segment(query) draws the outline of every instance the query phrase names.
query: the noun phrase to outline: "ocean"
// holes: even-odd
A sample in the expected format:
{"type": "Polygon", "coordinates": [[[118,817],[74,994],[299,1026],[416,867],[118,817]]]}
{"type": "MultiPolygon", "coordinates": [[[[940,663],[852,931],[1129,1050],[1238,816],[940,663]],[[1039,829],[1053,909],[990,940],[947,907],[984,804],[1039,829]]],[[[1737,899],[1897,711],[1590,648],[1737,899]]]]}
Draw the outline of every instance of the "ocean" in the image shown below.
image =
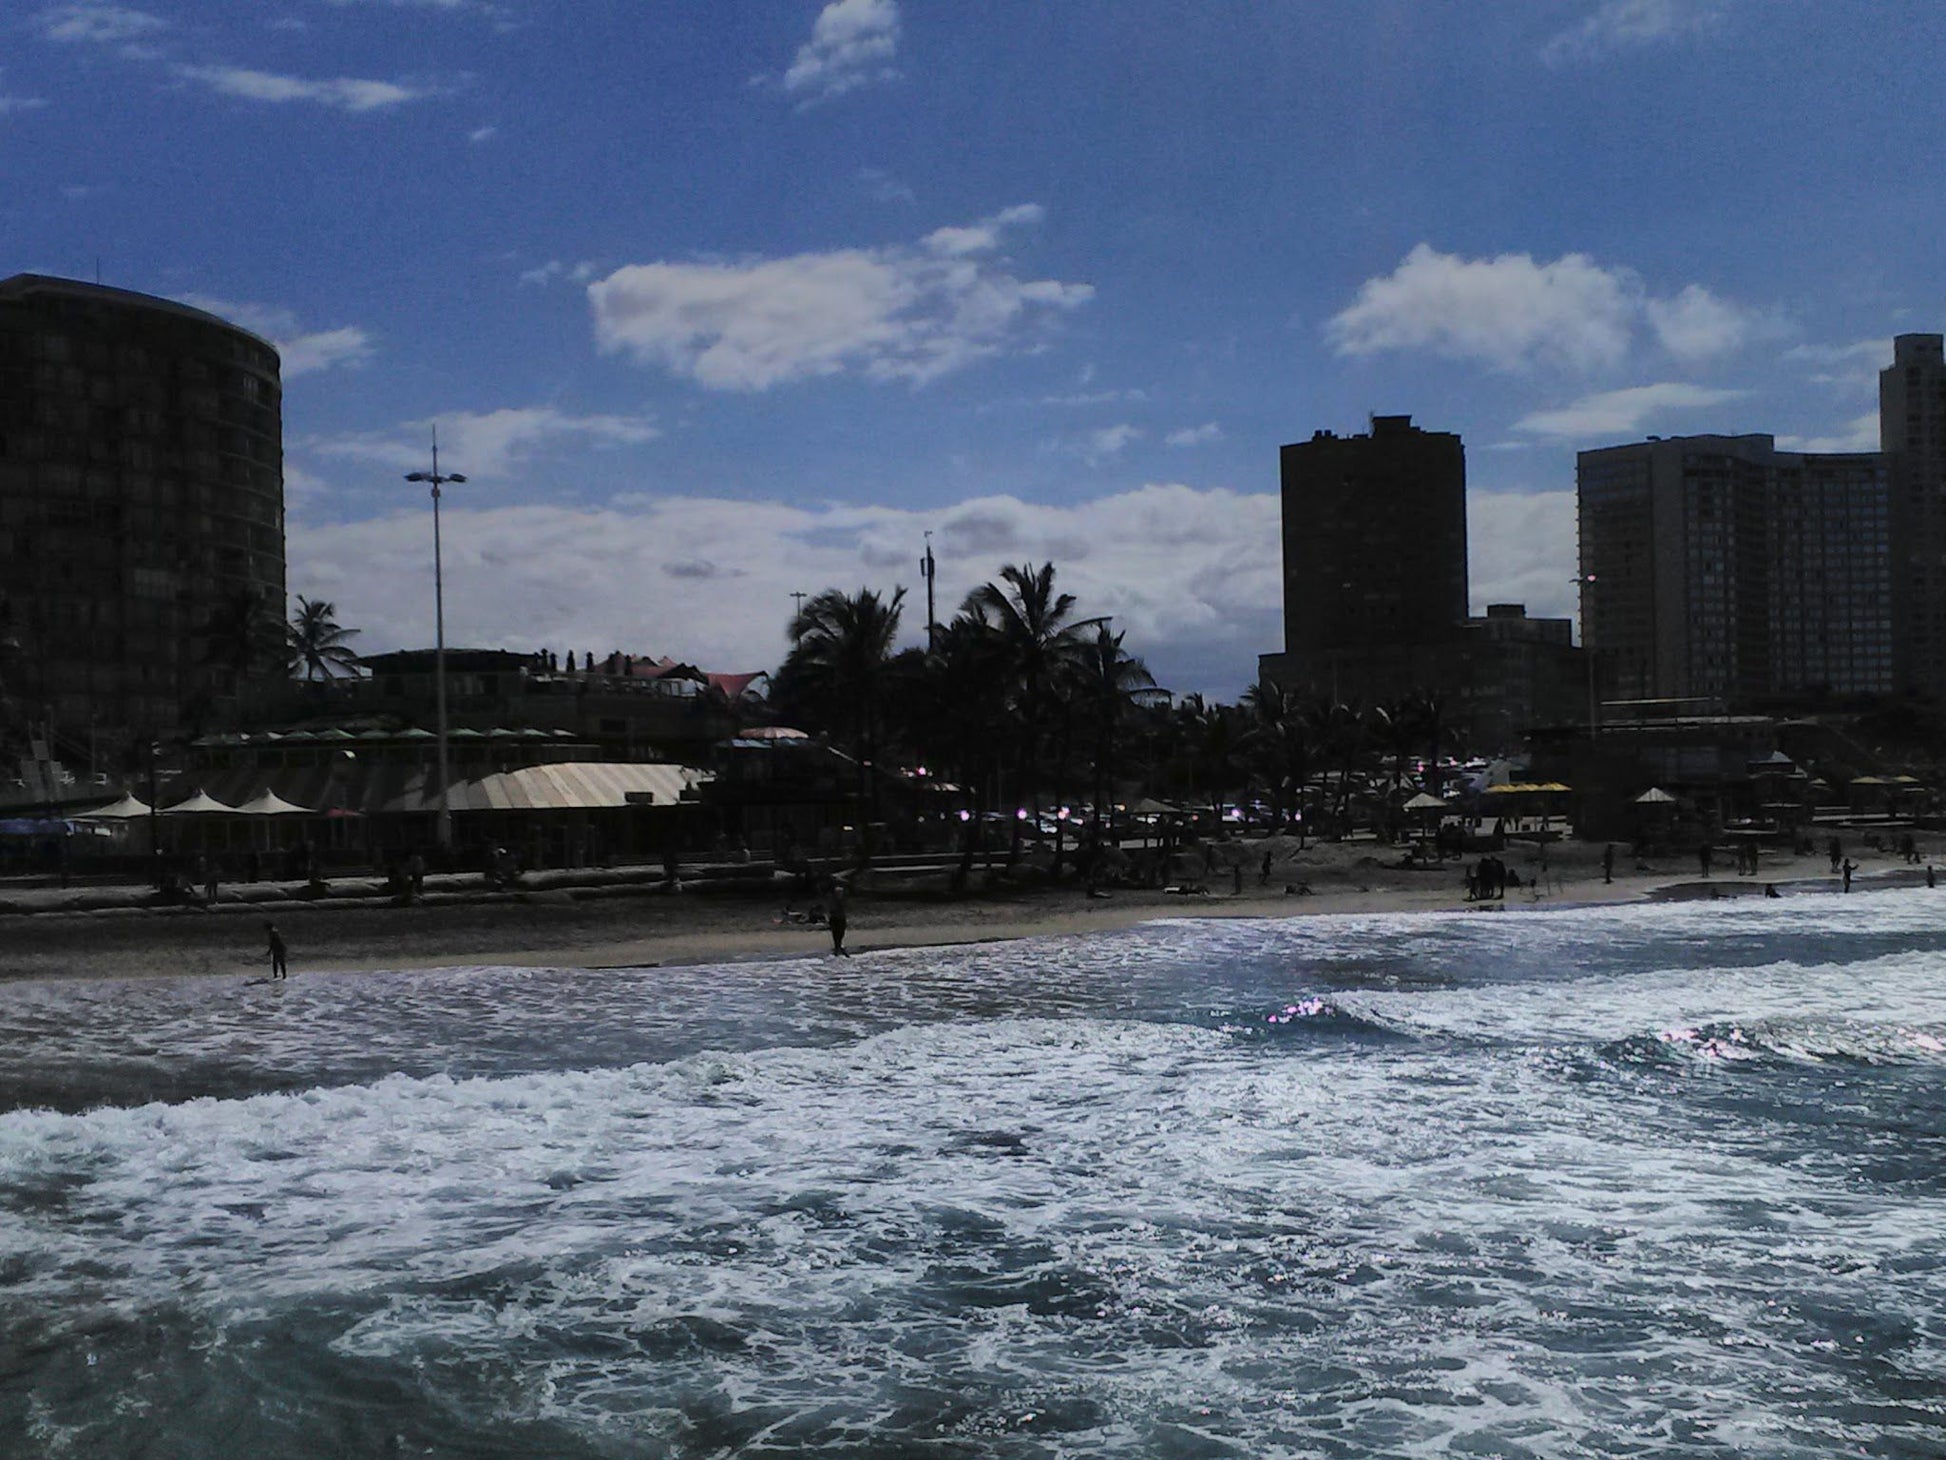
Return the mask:
{"type": "Polygon", "coordinates": [[[1153,924],[1123,933],[714,967],[597,971],[476,968],[295,978],[282,986],[194,978],[0,985],[0,1454],[37,1457],[514,1456],[1931,1456],[1946,1453],[1946,897],[1910,890],[1682,905],[1153,924]]]}

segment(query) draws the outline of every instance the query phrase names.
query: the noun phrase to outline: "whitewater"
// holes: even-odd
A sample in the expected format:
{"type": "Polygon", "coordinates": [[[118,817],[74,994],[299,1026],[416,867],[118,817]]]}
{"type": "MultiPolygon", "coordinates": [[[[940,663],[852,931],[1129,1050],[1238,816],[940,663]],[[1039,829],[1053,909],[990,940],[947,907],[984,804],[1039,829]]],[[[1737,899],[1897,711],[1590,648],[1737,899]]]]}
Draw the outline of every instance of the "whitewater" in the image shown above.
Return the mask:
{"type": "Polygon", "coordinates": [[[617,970],[477,968],[302,977],[280,986],[173,977],[0,985],[0,1453],[28,1456],[1939,1456],[1946,1432],[1946,901],[1907,890],[1732,903],[1151,924],[1122,933],[730,966],[617,970]]]}

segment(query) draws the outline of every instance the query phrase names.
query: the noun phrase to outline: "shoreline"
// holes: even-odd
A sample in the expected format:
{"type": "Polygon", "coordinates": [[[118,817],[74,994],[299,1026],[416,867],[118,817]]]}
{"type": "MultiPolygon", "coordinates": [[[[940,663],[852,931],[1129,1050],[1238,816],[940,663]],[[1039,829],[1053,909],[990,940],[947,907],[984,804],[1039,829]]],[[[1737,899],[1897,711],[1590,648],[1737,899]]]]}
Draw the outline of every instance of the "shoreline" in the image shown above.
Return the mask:
{"type": "MultiPolygon", "coordinates": [[[[737,894],[659,891],[645,872],[623,895],[602,895],[543,876],[535,889],[499,894],[446,894],[406,908],[366,897],[269,901],[226,902],[217,909],[121,907],[63,911],[51,890],[46,911],[0,913],[0,982],[255,976],[264,970],[262,923],[276,919],[291,949],[292,977],[481,966],[599,970],[781,961],[833,957],[824,927],[783,921],[772,887],[737,894]]],[[[1710,878],[1671,865],[1637,862],[1603,882],[1598,847],[1566,842],[1550,845],[1543,887],[1537,849],[1515,845],[1507,854],[1525,884],[1497,902],[1467,901],[1461,861],[1420,868],[1385,859],[1394,849],[1353,842],[1285,851],[1264,886],[1258,859],[1281,848],[1255,840],[1219,845],[1205,875],[1218,890],[1191,895],[1121,887],[1093,897],[1074,884],[994,888],[955,896],[911,890],[854,892],[846,951],[856,954],[1120,932],[1154,921],[1558,910],[1576,907],[1758,896],[1772,882],[1786,898],[1840,891],[1820,857],[1777,856],[1757,874],[1710,878]]],[[[1860,890],[1923,884],[1923,869],[1897,863],[1891,854],[1861,851],[1860,890]]]]}

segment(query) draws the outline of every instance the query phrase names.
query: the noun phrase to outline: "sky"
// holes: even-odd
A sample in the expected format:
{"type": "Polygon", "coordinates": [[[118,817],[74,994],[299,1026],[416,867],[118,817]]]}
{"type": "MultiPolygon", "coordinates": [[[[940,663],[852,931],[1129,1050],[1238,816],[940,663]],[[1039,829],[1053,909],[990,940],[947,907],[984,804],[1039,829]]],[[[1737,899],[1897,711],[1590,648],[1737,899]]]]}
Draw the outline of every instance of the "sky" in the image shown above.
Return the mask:
{"type": "Polygon", "coordinates": [[[904,642],[922,642],[926,608],[918,564],[931,533],[941,619],[1005,564],[1051,561],[1082,615],[1106,615],[1167,688],[1233,700],[1282,641],[1277,446],[1396,413],[1466,441],[1472,601],[1573,614],[1574,452],[1655,434],[1768,431],[1796,450],[1876,448],[1876,377],[1896,333],[1946,329],[1937,67],[1946,50],[1946,5],[1812,0],[1227,0],[572,0],[151,0],[8,7],[0,22],[0,270],[88,279],[193,303],[261,333],[282,351],[290,592],[332,601],[366,653],[432,641],[432,508],[408,470],[463,472],[441,505],[449,644],[675,657],[717,671],[775,668],[797,592],[907,589],[904,642]]]}

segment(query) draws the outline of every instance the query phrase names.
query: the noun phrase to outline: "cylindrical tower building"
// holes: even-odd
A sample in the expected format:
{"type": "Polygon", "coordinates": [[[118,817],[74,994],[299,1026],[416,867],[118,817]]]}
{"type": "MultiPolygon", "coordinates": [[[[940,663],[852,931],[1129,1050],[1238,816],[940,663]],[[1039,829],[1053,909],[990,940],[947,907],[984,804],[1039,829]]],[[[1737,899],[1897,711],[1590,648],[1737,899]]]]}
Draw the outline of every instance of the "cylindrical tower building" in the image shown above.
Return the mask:
{"type": "Polygon", "coordinates": [[[280,635],[286,597],[279,357],[266,341],[201,310],[132,292],[56,278],[20,274],[0,282],[0,741],[49,738],[57,757],[74,759],[83,744],[160,738],[236,724],[284,674],[280,635]]]}

